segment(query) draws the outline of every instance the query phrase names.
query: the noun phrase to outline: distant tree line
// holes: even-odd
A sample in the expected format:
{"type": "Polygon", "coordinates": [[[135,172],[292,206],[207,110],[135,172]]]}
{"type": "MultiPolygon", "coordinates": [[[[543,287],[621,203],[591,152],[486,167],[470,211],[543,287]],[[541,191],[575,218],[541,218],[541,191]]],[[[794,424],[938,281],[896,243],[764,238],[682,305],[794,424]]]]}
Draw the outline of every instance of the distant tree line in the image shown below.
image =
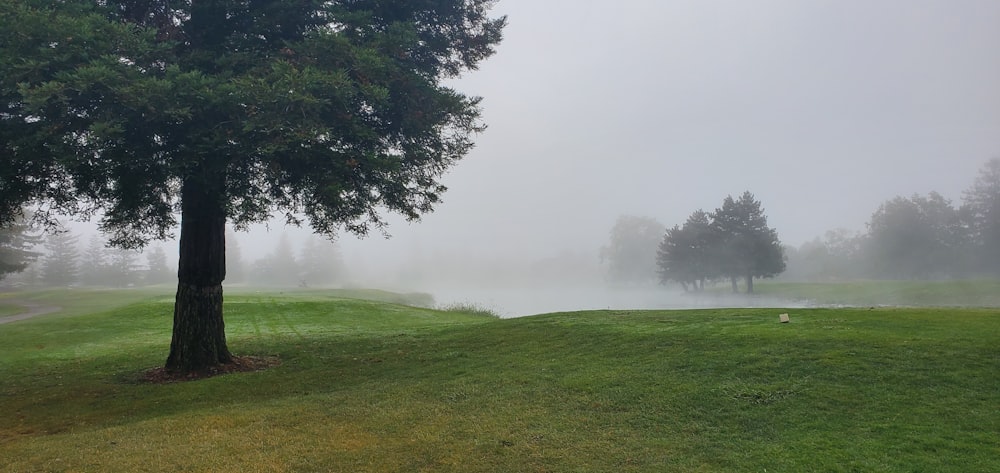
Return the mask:
{"type": "Polygon", "coordinates": [[[866,232],[853,234],[845,230],[833,230],[797,248],[786,248],[789,271],[782,277],[799,280],[835,280],[865,278],[892,279],[938,279],[1000,276],[1000,158],[985,163],[972,185],[963,193],[962,203],[957,206],[937,192],[907,197],[898,196],[883,203],[874,211],[867,225],[866,232]]]}
{"type": "MultiPolygon", "coordinates": [[[[126,287],[172,283],[177,281],[176,269],[168,265],[169,258],[164,248],[156,244],[141,251],[111,247],[101,234],[92,235],[84,246],[79,236],[68,230],[45,234],[25,224],[18,223],[0,229],[0,285],[65,287],[72,286],[126,287]]],[[[345,272],[338,248],[331,242],[314,237],[305,241],[297,257],[287,238],[283,236],[273,252],[249,263],[244,261],[237,238],[233,235],[227,235],[228,282],[277,287],[314,286],[328,286],[342,282],[345,272]]]]}

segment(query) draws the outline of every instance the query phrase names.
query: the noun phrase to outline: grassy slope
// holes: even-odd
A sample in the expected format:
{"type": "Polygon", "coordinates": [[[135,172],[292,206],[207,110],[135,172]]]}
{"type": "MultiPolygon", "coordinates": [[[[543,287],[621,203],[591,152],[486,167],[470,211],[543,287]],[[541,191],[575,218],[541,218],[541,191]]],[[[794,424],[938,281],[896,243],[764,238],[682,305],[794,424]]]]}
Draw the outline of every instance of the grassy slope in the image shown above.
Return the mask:
{"type": "Polygon", "coordinates": [[[160,386],[136,383],[141,370],[162,363],[169,340],[170,300],[162,297],[106,312],[71,318],[47,317],[0,326],[0,471],[764,471],[994,471],[1000,468],[1000,355],[1000,313],[970,309],[794,310],[791,324],[777,324],[777,310],[619,311],[584,312],[502,320],[374,302],[340,299],[316,294],[247,294],[230,296],[226,306],[230,347],[239,354],[279,355],[284,364],[266,371],[160,386]]]}

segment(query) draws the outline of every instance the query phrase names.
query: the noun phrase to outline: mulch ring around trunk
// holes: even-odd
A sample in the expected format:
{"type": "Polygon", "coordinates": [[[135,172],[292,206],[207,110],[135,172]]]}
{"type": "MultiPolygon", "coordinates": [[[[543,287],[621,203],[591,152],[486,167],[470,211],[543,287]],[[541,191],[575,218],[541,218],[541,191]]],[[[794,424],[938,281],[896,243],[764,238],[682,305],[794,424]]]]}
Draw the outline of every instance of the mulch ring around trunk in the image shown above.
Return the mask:
{"type": "Polygon", "coordinates": [[[156,384],[160,384],[198,380],[225,374],[258,371],[281,365],[281,360],[276,356],[233,356],[233,362],[217,365],[201,370],[186,372],[169,371],[162,367],[150,369],[144,372],[140,378],[140,382],[156,384]]]}

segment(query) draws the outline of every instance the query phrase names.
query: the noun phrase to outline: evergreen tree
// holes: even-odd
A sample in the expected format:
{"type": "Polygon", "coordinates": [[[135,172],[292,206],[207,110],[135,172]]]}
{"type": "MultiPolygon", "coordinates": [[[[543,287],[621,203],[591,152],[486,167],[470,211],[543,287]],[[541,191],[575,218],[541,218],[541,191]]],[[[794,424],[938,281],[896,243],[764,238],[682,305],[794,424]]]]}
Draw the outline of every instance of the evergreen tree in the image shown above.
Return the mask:
{"type": "Polygon", "coordinates": [[[97,233],[90,237],[88,244],[83,253],[80,266],[80,279],[83,284],[93,286],[105,286],[111,284],[111,279],[109,259],[109,250],[107,246],[107,240],[97,233]]]}
{"type": "Polygon", "coordinates": [[[40,202],[60,214],[91,215],[97,207],[103,210],[100,226],[114,246],[130,248],[168,237],[175,227],[175,209],[180,209],[180,255],[172,340],[166,368],[186,372],[232,361],[225,339],[222,311],[222,282],[225,278],[225,231],[227,219],[240,228],[281,213],[297,224],[302,214],[317,233],[332,235],[342,230],[362,235],[385,224],[381,207],[415,220],[433,208],[446,188],[438,182],[443,173],[472,148],[471,136],[481,130],[478,98],[467,97],[444,84],[493,54],[506,20],[486,16],[493,0],[447,0],[257,1],[209,0],[170,2],[164,0],[50,1],[0,1],[0,157],[0,224],[8,224],[23,204],[40,202]]]}
{"type": "Polygon", "coordinates": [[[326,286],[336,283],[341,277],[343,273],[343,263],[337,246],[334,242],[314,237],[310,237],[304,244],[299,258],[303,283],[312,286],[326,286]]]}
{"type": "Polygon", "coordinates": [[[716,255],[720,274],[730,277],[733,293],[738,291],[737,280],[741,278],[745,280],[747,293],[753,293],[753,278],[772,277],[784,271],[785,267],[784,253],[776,231],[767,226],[767,220],[760,203],[748,190],[737,199],[727,196],[724,200],[722,207],[715,210],[711,216],[714,231],[719,237],[716,255]]]}
{"type": "Polygon", "coordinates": [[[41,273],[41,282],[47,285],[64,287],[76,284],[79,280],[79,260],[78,237],[65,230],[47,235],[44,245],[46,253],[42,260],[41,273]]]}
{"type": "Polygon", "coordinates": [[[140,269],[138,263],[138,252],[130,249],[116,248],[110,252],[109,259],[109,267],[110,285],[120,288],[134,286],[139,281],[140,269]]]}
{"type": "Polygon", "coordinates": [[[37,259],[39,253],[33,250],[42,240],[39,234],[33,233],[30,225],[23,217],[15,220],[0,228],[0,281],[9,274],[21,272],[37,259]]]}
{"type": "Polygon", "coordinates": [[[166,253],[161,245],[155,245],[150,248],[146,254],[147,267],[145,272],[144,281],[146,285],[153,285],[173,282],[176,278],[175,272],[169,267],[166,253]]]}
{"type": "Polygon", "coordinates": [[[686,290],[703,291],[705,281],[714,278],[717,274],[716,248],[718,239],[708,213],[698,210],[691,215],[682,227],[677,225],[667,230],[658,250],[657,261],[661,283],[672,281],[679,282],[686,290]]]}

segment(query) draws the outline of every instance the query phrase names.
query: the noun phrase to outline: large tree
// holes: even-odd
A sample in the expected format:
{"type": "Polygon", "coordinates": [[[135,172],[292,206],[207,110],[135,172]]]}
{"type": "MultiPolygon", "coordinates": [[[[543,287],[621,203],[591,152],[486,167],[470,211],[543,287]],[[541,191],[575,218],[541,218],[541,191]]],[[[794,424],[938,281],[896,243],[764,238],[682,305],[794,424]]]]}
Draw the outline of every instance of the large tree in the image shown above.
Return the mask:
{"type": "Polygon", "coordinates": [[[275,211],[297,224],[302,215],[316,232],[331,235],[342,230],[362,235],[385,224],[380,207],[414,220],[431,209],[445,189],[438,181],[443,172],[471,149],[471,135],[481,130],[478,101],[443,85],[492,54],[506,20],[487,16],[493,0],[214,0],[180,1],[154,0],[60,1],[0,2],[0,154],[0,224],[12,221],[23,204],[36,203],[40,220],[58,213],[90,216],[101,210],[100,225],[112,244],[129,249],[169,235],[180,212],[180,255],[172,340],[166,368],[185,372],[231,361],[222,317],[222,282],[225,277],[225,230],[227,219],[239,228],[269,219],[275,211]]]}
{"type": "Polygon", "coordinates": [[[772,277],[784,271],[785,267],[784,253],[776,231],[767,225],[767,219],[760,202],[747,190],[738,199],[728,196],[724,199],[722,207],[715,210],[712,214],[712,224],[719,239],[718,255],[721,273],[729,277],[732,283],[733,292],[737,292],[737,280],[742,277],[745,281],[747,293],[753,293],[753,278],[772,277]]]}
{"type": "Polygon", "coordinates": [[[661,283],[672,281],[680,283],[685,290],[699,291],[704,289],[704,282],[717,276],[718,271],[717,248],[719,239],[711,222],[710,215],[701,209],[693,213],[682,226],[675,226],[667,230],[659,247],[657,255],[657,264],[661,283]]]}

